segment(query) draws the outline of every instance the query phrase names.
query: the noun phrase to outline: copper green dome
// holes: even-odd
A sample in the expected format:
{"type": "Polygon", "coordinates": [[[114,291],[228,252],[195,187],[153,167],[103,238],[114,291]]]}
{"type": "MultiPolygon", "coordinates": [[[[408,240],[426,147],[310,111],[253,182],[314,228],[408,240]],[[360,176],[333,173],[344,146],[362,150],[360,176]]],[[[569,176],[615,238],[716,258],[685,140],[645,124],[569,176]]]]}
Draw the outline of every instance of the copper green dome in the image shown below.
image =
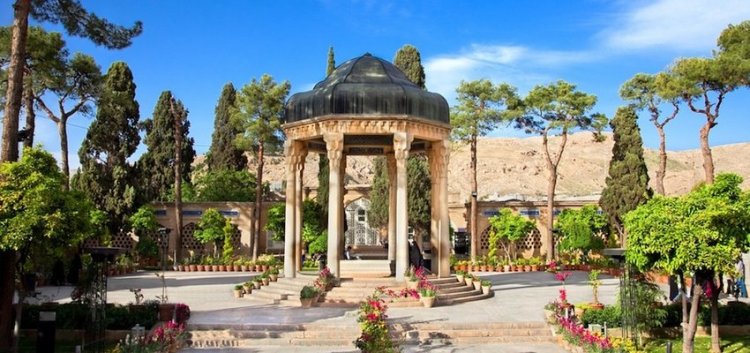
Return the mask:
{"type": "Polygon", "coordinates": [[[316,84],[311,91],[297,93],[291,96],[286,103],[285,112],[286,124],[328,115],[365,116],[379,115],[388,116],[408,116],[421,118],[447,124],[449,123],[449,108],[446,100],[439,94],[426,91],[412,83],[399,68],[388,61],[368,54],[349,60],[338,67],[324,80],[316,84]]]}

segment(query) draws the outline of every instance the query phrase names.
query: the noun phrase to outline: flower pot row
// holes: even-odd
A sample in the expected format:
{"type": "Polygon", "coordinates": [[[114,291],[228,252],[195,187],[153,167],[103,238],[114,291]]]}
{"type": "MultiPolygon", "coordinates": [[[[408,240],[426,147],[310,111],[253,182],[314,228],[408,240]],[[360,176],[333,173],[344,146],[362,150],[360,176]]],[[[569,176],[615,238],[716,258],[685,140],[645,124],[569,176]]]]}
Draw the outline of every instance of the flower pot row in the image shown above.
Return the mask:
{"type": "Polygon", "coordinates": [[[190,265],[178,265],[176,268],[177,271],[190,272],[257,272],[262,272],[266,271],[273,266],[267,265],[204,265],[192,264],[190,265]]]}
{"type": "Polygon", "coordinates": [[[454,267],[454,271],[462,271],[485,272],[527,272],[544,271],[547,267],[544,265],[499,265],[495,266],[489,265],[459,265],[454,267]]]}

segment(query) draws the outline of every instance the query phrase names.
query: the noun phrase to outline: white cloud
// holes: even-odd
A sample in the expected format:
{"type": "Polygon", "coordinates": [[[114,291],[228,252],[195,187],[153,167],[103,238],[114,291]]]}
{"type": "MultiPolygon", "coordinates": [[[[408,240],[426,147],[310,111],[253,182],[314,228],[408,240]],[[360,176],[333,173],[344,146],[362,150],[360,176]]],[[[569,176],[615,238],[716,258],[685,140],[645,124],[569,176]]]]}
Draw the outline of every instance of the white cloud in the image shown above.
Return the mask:
{"type": "Polygon", "coordinates": [[[495,45],[473,44],[456,54],[445,54],[425,59],[424,65],[427,79],[426,84],[429,90],[440,93],[452,104],[455,97],[455,89],[462,80],[490,79],[494,82],[509,82],[514,84],[522,91],[530,89],[532,85],[553,79],[548,73],[550,69],[563,65],[587,62],[598,59],[596,53],[585,51],[554,51],[538,50],[522,46],[512,45],[495,45]]]}
{"type": "Polygon", "coordinates": [[[624,14],[619,16],[606,28],[599,35],[603,40],[605,46],[611,49],[625,51],[658,48],[663,49],[701,51],[708,55],[715,46],[716,39],[721,31],[730,24],[735,24],[750,18],[750,1],[746,0],[659,0],[643,6],[633,6],[625,10],[624,14]]]}

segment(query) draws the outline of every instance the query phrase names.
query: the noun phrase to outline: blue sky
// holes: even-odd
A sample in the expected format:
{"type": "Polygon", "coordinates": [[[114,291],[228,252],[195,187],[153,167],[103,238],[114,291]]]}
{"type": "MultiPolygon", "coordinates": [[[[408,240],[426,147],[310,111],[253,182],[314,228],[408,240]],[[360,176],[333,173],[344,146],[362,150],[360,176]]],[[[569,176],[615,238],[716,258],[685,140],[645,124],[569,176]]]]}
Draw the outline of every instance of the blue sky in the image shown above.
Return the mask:
{"type": "MultiPolygon", "coordinates": [[[[144,33],[128,48],[117,51],[96,47],[83,38],[67,38],[71,52],[80,51],[93,55],[104,72],[114,61],[126,61],[134,74],[142,120],[150,116],[161,91],[170,90],[190,109],[191,132],[197,153],[205,153],[210,145],[215,106],[223,84],[231,81],[238,88],[266,72],[278,80],[290,80],[293,92],[307,90],[324,78],[328,46],[334,46],[337,64],[367,52],[391,61],[398,48],[407,43],[420,49],[426,72],[428,89],[443,94],[452,106],[459,81],[484,78],[514,84],[524,95],[532,86],[562,79],[577,84],[580,90],[599,96],[595,110],[611,117],[622,102],[617,93],[620,85],[638,72],[654,73],[665,69],[678,57],[711,55],[717,36],[728,24],[750,19],[750,3],[746,0],[701,1],[695,0],[617,1],[592,0],[584,1],[392,1],[388,0],[230,1],[161,0],[107,1],[83,0],[87,8],[117,23],[131,25],[136,19],[144,22],[144,33]]],[[[711,131],[711,145],[718,145],[750,141],[750,91],[743,89],[729,95],[723,104],[718,126],[711,131]]],[[[667,126],[667,149],[680,150],[698,148],[698,130],[705,119],[683,107],[681,115],[667,126]]],[[[92,117],[78,116],[70,120],[69,136],[72,168],[77,167],[77,151],[92,117]]],[[[45,119],[37,122],[37,140],[52,152],[59,151],[59,140],[52,122],[45,119]]],[[[658,143],[656,131],[642,113],[641,126],[646,146],[654,149],[658,143]]],[[[11,0],[0,0],[0,24],[11,25],[11,0]]],[[[500,128],[491,136],[522,136],[520,132],[500,128]]],[[[59,27],[43,24],[48,30],[59,31],[59,27]]]]}

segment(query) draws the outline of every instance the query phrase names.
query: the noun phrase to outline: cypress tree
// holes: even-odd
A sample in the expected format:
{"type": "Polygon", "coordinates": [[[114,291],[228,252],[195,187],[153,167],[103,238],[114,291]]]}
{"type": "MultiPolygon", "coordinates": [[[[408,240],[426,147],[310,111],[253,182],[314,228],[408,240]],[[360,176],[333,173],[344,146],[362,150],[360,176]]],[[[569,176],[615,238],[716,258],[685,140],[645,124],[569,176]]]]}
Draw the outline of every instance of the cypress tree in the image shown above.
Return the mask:
{"type": "MultiPolygon", "coordinates": [[[[141,195],[146,203],[155,200],[165,200],[169,198],[175,183],[175,172],[174,168],[176,148],[174,118],[170,113],[170,104],[174,95],[169,91],[163,91],[160,96],[154,109],[152,118],[144,121],[142,125],[146,133],[144,140],[148,150],[140,157],[138,165],[141,176],[140,184],[143,189],[141,195]]],[[[183,178],[190,175],[192,161],[194,160],[195,152],[193,148],[194,140],[188,136],[190,125],[186,118],[182,122],[182,138],[180,171],[183,178]]],[[[187,113],[182,103],[178,100],[174,109],[187,113]]]]}
{"type": "Polygon", "coordinates": [[[397,52],[394,59],[394,64],[406,74],[407,78],[422,89],[425,89],[425,73],[421,61],[421,56],[418,50],[414,46],[407,44],[400,48],[397,52]]]}
{"type": "MultiPolygon", "coordinates": [[[[407,160],[407,187],[408,209],[409,223],[415,230],[415,234],[424,234],[430,232],[431,210],[430,198],[431,192],[431,179],[427,160],[424,155],[412,155],[407,160]]],[[[422,242],[416,242],[421,248],[422,242]]]]}
{"type": "Polygon", "coordinates": [[[123,62],[115,62],[110,67],[105,77],[102,93],[98,101],[96,117],[90,126],[79,150],[80,170],[74,181],[74,186],[86,194],[98,208],[109,214],[108,229],[113,234],[121,230],[125,223],[126,217],[139,207],[136,197],[135,167],[126,160],[136,151],[141,139],[138,133],[139,105],[135,98],[136,85],[128,65],[123,62]]]}
{"type": "Polygon", "coordinates": [[[230,122],[230,115],[235,103],[236,95],[236,91],[232,83],[227,83],[223,88],[218,102],[215,109],[214,131],[212,135],[212,142],[207,155],[207,163],[209,170],[216,171],[223,169],[237,171],[247,169],[247,159],[241,150],[237,149],[233,142],[235,137],[240,132],[230,122]]]}
{"type": "Polygon", "coordinates": [[[624,244],[624,237],[623,218],[626,213],[636,208],[647,201],[652,196],[652,191],[648,186],[649,178],[645,161],[643,155],[643,148],[640,130],[637,124],[637,114],[632,106],[618,108],[615,118],[609,123],[613,130],[614,144],[612,150],[612,158],[610,162],[608,175],[606,179],[606,185],[602,192],[599,205],[608,217],[611,226],[615,228],[624,244]]]}
{"type": "Polygon", "coordinates": [[[373,228],[380,229],[388,225],[389,211],[389,187],[388,172],[385,157],[379,156],[373,159],[373,182],[370,194],[370,199],[371,203],[367,218],[369,226],[373,228]]]}
{"type": "MultiPolygon", "coordinates": [[[[318,191],[316,199],[318,204],[322,206],[324,219],[327,220],[328,201],[329,183],[329,164],[327,156],[324,152],[319,155],[318,191]]],[[[326,75],[327,77],[335,70],[335,60],[333,47],[329,47],[326,75]]]]}

